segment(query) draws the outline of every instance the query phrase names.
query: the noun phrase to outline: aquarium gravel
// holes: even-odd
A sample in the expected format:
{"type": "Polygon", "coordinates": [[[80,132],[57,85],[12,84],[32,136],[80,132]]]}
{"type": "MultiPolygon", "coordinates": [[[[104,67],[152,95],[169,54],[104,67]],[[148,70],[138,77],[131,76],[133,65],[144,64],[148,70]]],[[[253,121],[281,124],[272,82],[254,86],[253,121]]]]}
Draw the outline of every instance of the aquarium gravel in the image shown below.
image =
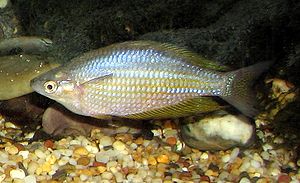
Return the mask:
{"type": "Polygon", "coordinates": [[[59,140],[50,139],[31,142],[34,132],[24,134],[20,128],[12,123],[4,120],[1,116],[1,120],[0,169],[0,182],[32,183],[37,182],[126,182],[153,182],[157,183],[186,182],[240,182],[244,183],[251,182],[263,183],[276,182],[284,183],[291,182],[300,182],[300,160],[295,160],[293,150],[286,147],[284,139],[273,134],[267,130],[257,130],[258,140],[261,144],[257,147],[245,149],[235,148],[229,150],[212,152],[202,151],[185,146],[178,136],[176,124],[170,120],[161,121],[161,128],[153,130],[154,136],[153,140],[147,140],[140,137],[135,138],[132,134],[122,133],[111,136],[107,136],[98,129],[93,130],[88,137],[80,136],[63,138],[59,140]]]}

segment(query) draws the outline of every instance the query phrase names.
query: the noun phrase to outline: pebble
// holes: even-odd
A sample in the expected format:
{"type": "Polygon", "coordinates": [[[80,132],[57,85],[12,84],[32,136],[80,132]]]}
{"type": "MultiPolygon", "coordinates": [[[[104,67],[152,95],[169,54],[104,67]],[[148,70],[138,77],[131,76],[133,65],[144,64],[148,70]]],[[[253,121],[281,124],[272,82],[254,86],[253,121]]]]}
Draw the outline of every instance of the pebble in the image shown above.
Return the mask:
{"type": "Polygon", "coordinates": [[[33,175],[29,175],[24,178],[24,183],[36,183],[37,181],[36,177],[33,175]]]}
{"type": "Polygon", "coordinates": [[[112,138],[108,136],[103,136],[100,140],[100,144],[98,145],[105,146],[111,146],[113,142],[112,138]]]}
{"type": "Polygon", "coordinates": [[[50,180],[60,176],[67,182],[99,182],[103,183],[116,182],[155,182],[160,183],[183,182],[187,183],[198,182],[215,182],[219,183],[224,182],[255,182],[259,183],[278,182],[283,183],[287,182],[296,183],[300,176],[300,172],[298,169],[300,161],[294,161],[294,156],[293,152],[283,148],[284,144],[277,137],[278,144],[280,141],[281,147],[273,146],[272,138],[276,138],[271,132],[262,131],[263,145],[263,149],[259,149],[252,148],[244,149],[234,148],[231,150],[211,152],[194,149],[184,145],[180,140],[174,125],[168,124],[168,130],[157,130],[157,136],[152,140],[146,140],[141,137],[136,138],[131,134],[118,134],[114,136],[104,135],[100,130],[93,130],[91,137],[85,137],[81,136],[64,138],[58,141],[52,139],[30,143],[20,140],[19,143],[5,142],[0,144],[0,182],[12,182],[21,183],[38,182],[45,183],[48,181],[54,183],[61,181],[50,180]],[[183,144],[182,148],[178,151],[173,151],[179,143],[183,144]]]}
{"type": "Polygon", "coordinates": [[[242,180],[239,181],[239,183],[251,183],[251,182],[248,178],[244,177],[240,179],[242,180]]]}
{"type": "Polygon", "coordinates": [[[223,156],[222,157],[222,161],[225,163],[229,162],[230,158],[230,156],[231,155],[227,154],[223,156]]]}
{"type": "Polygon", "coordinates": [[[96,154],[95,158],[97,162],[107,163],[110,159],[110,156],[105,154],[105,153],[100,152],[96,154]]]}
{"type": "Polygon", "coordinates": [[[282,174],[280,175],[279,176],[277,181],[279,182],[277,183],[290,183],[291,179],[287,174],[282,174]]]}
{"type": "Polygon", "coordinates": [[[21,169],[14,169],[10,171],[10,177],[14,179],[24,179],[25,177],[25,172],[21,169]]]}
{"type": "Polygon", "coordinates": [[[6,7],[9,1],[10,0],[0,0],[0,9],[2,9],[6,7]]]}
{"type": "Polygon", "coordinates": [[[14,155],[18,153],[19,151],[17,147],[13,145],[10,145],[5,147],[5,151],[12,155],[14,155]]]}
{"type": "Polygon", "coordinates": [[[151,165],[156,165],[157,164],[157,160],[152,156],[149,156],[148,159],[148,163],[151,165]]]}
{"type": "Polygon", "coordinates": [[[86,166],[90,163],[90,159],[86,157],[81,157],[77,160],[77,164],[80,165],[86,166]]]}
{"type": "Polygon", "coordinates": [[[103,172],[101,175],[102,179],[111,180],[113,178],[113,174],[110,172],[103,172]]]}
{"type": "Polygon", "coordinates": [[[177,141],[178,140],[174,137],[169,137],[166,139],[166,143],[167,143],[172,146],[176,145],[177,141]]]}
{"type": "Polygon", "coordinates": [[[204,153],[201,154],[200,159],[205,160],[207,160],[209,156],[208,155],[208,154],[204,152],[204,153]]]}
{"type": "Polygon", "coordinates": [[[162,154],[158,156],[156,160],[157,160],[158,163],[163,163],[168,164],[169,162],[169,157],[166,155],[162,154]]]}
{"type": "Polygon", "coordinates": [[[19,151],[19,153],[17,153],[23,157],[23,159],[27,159],[29,155],[29,151],[19,151]]]}
{"type": "Polygon", "coordinates": [[[76,147],[73,152],[75,156],[76,155],[81,156],[85,156],[89,154],[89,153],[85,147],[79,146],[80,147],[76,147]]]}
{"type": "Polygon", "coordinates": [[[45,147],[48,148],[52,149],[54,146],[54,142],[53,141],[48,139],[48,140],[45,141],[44,144],[45,147]]]}
{"type": "Polygon", "coordinates": [[[119,141],[115,141],[112,146],[113,146],[114,149],[118,151],[121,151],[125,150],[126,146],[123,142],[119,141]]]}
{"type": "Polygon", "coordinates": [[[36,149],[34,152],[37,157],[41,159],[45,159],[46,158],[46,154],[40,149],[36,149]]]}

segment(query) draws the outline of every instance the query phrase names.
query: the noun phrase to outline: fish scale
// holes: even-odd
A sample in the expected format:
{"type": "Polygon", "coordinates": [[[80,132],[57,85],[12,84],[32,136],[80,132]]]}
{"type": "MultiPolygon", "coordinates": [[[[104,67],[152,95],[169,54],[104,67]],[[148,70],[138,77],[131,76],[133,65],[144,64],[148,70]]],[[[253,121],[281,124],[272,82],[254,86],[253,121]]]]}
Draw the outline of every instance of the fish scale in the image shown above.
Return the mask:
{"type": "Polygon", "coordinates": [[[35,79],[31,82],[31,86],[38,92],[61,103],[70,110],[78,114],[100,118],[107,116],[115,116],[144,119],[153,118],[179,117],[189,115],[192,113],[213,111],[222,108],[215,100],[209,97],[221,97],[233,105],[238,107],[243,112],[249,116],[253,116],[256,112],[254,108],[253,96],[250,90],[253,78],[257,77],[267,67],[268,63],[263,63],[247,68],[243,68],[239,70],[230,72],[223,72],[225,68],[192,52],[177,47],[172,45],[149,41],[135,41],[116,44],[88,52],[71,60],[70,62],[35,79]],[[239,91],[243,91],[242,95],[239,91]],[[238,103],[234,101],[237,99],[238,103]]]}

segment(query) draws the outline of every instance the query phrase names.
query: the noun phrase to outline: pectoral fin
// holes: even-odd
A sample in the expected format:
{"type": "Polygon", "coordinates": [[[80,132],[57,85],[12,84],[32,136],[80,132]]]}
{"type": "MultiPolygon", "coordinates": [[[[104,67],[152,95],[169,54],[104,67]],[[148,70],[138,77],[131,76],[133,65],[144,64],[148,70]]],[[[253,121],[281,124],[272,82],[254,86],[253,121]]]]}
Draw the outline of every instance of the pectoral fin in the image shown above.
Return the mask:
{"type": "Polygon", "coordinates": [[[80,85],[83,85],[92,83],[101,81],[105,79],[110,78],[113,76],[113,73],[104,73],[99,76],[90,78],[89,78],[81,82],[80,85]]]}

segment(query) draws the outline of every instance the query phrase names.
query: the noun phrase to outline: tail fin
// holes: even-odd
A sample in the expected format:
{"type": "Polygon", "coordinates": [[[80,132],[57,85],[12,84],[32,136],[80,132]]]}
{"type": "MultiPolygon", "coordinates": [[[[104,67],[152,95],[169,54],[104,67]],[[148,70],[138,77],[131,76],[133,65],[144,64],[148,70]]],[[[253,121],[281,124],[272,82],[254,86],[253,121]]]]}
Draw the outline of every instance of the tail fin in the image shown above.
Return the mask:
{"type": "Polygon", "coordinates": [[[258,114],[258,110],[256,109],[257,103],[256,96],[252,87],[257,78],[265,71],[269,68],[272,63],[272,62],[268,61],[266,62],[262,62],[248,67],[242,68],[238,70],[227,73],[229,80],[229,85],[227,90],[228,90],[222,98],[223,99],[247,116],[252,117],[252,118],[256,115],[258,114]]]}

